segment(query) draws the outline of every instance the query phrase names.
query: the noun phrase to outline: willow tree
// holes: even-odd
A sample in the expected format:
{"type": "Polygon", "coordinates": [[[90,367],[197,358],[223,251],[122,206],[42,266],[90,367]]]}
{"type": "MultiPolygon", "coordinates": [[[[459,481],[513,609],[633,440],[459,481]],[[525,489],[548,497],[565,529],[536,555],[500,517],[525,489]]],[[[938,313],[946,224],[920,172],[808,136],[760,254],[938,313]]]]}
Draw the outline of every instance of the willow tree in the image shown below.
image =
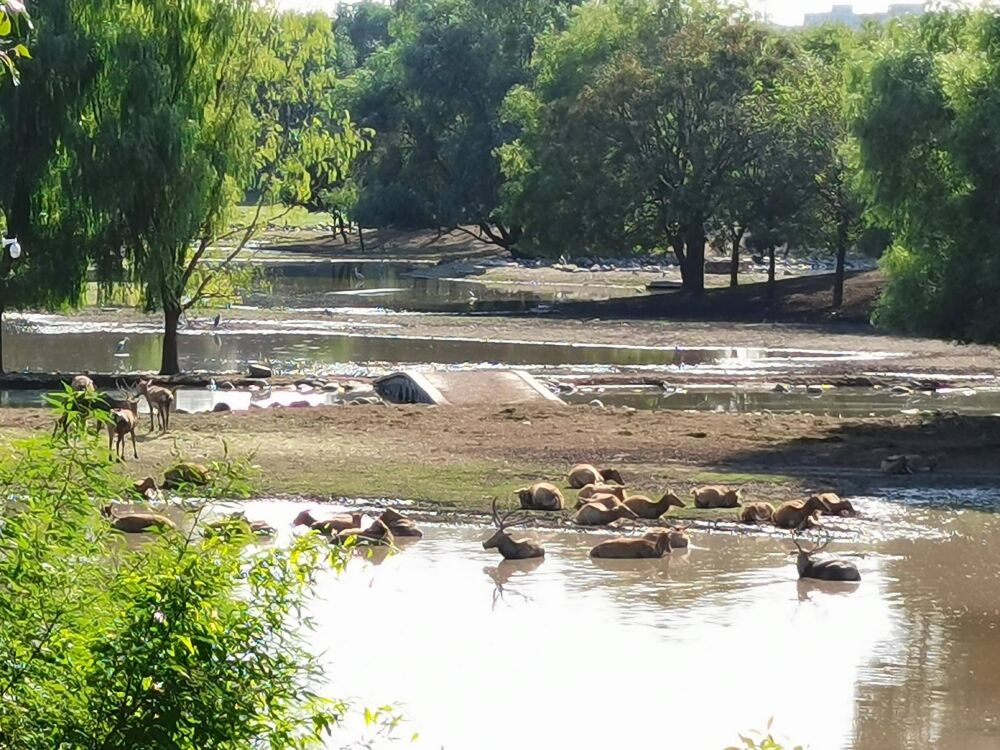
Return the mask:
{"type": "MultiPolygon", "coordinates": [[[[19,54],[17,87],[6,80],[0,86],[0,202],[6,235],[18,238],[23,253],[15,260],[6,249],[0,257],[0,332],[4,311],[29,307],[54,308],[79,299],[85,286],[88,258],[99,255],[105,246],[104,225],[81,198],[93,184],[90,179],[106,155],[94,152],[86,113],[107,62],[108,34],[114,26],[116,0],[77,3],[72,0],[50,0],[32,7],[33,35],[31,59],[11,41],[6,54],[19,54]]],[[[0,338],[0,368],[2,372],[2,342],[0,338]]],[[[6,28],[0,16],[0,31],[6,28]]]]}
{"type": "Polygon", "coordinates": [[[164,328],[161,374],[180,372],[177,330],[181,314],[202,300],[219,274],[225,272],[258,232],[263,206],[294,181],[297,193],[309,190],[307,164],[323,163],[327,172],[345,172],[366,141],[345,115],[335,124],[312,117],[291,126],[274,122],[275,110],[254,110],[256,89],[284,75],[296,76],[296,67],[275,61],[280,32],[273,11],[261,10],[255,0],[137,0],[123,7],[115,46],[116,66],[93,110],[96,148],[113,157],[106,160],[105,183],[115,186],[95,198],[96,209],[116,217],[129,278],[144,288],[147,308],[163,312],[164,328]],[[233,227],[234,208],[249,191],[258,198],[248,220],[233,227]]]}

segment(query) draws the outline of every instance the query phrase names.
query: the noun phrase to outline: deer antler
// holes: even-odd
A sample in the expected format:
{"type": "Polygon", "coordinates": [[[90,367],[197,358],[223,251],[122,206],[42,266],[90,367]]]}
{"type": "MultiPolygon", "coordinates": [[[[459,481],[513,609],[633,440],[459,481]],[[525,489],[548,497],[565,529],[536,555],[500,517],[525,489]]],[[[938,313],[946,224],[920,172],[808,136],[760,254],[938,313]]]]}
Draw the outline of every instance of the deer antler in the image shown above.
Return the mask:
{"type": "Polygon", "coordinates": [[[832,536],[828,530],[824,530],[822,544],[814,547],[811,553],[819,552],[826,548],[832,540],[832,536]]]}
{"type": "Polygon", "coordinates": [[[800,553],[805,554],[811,554],[811,551],[807,551],[803,549],[798,540],[796,533],[793,531],[791,534],[791,539],[800,553]]]}

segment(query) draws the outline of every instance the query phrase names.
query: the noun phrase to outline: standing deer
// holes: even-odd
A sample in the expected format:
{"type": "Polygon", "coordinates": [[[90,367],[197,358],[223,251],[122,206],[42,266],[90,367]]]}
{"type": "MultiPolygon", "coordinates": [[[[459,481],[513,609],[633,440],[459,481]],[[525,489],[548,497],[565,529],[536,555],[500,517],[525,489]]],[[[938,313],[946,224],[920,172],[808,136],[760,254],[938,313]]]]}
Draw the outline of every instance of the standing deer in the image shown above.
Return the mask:
{"type": "Polygon", "coordinates": [[[799,577],[827,581],[836,581],[857,582],[861,580],[860,573],[854,563],[841,559],[827,559],[818,561],[814,560],[813,556],[825,549],[830,541],[829,535],[820,546],[815,546],[809,550],[804,550],[793,533],[792,540],[798,550],[797,567],[799,577]]]}
{"type": "Polygon", "coordinates": [[[138,425],[138,400],[125,400],[124,403],[127,408],[115,408],[110,411],[111,420],[107,426],[109,441],[109,460],[116,453],[119,461],[125,461],[124,439],[126,435],[130,435],[133,447],[134,458],[138,460],[135,432],[138,425]],[[117,442],[114,454],[111,449],[116,437],[117,442]]]}
{"type": "Polygon", "coordinates": [[[155,385],[151,379],[140,379],[137,386],[139,394],[145,397],[150,413],[151,426],[150,433],[156,429],[155,421],[159,422],[161,432],[168,432],[170,411],[174,401],[174,396],[171,390],[165,387],[155,385]]]}
{"type": "Polygon", "coordinates": [[[483,542],[483,549],[497,549],[505,560],[522,560],[543,557],[545,553],[544,548],[536,542],[528,539],[514,540],[507,531],[512,527],[529,519],[527,515],[516,510],[511,510],[500,516],[497,507],[497,499],[494,499],[491,506],[491,518],[496,528],[495,533],[487,540],[483,542]]]}

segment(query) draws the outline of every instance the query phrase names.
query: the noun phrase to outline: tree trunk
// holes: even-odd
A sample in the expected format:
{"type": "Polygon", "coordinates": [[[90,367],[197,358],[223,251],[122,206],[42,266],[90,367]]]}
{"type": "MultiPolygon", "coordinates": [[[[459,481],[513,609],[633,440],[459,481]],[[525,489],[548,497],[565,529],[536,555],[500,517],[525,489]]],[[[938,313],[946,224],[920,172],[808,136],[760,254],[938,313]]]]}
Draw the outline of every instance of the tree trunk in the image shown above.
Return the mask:
{"type": "Polygon", "coordinates": [[[358,226],[358,234],[360,246],[360,250],[363,254],[365,251],[365,244],[363,230],[361,223],[359,221],[358,226]]]}
{"type": "Polygon", "coordinates": [[[730,283],[730,287],[737,287],[739,271],[741,242],[745,232],[742,229],[737,232],[732,232],[732,251],[731,260],[730,283]]]}
{"type": "Polygon", "coordinates": [[[180,373],[178,350],[178,324],[181,313],[180,309],[168,308],[164,310],[164,331],[162,345],[162,353],[160,375],[175,375],[180,373]]]}
{"type": "Polygon", "coordinates": [[[684,236],[685,252],[686,259],[681,268],[682,272],[682,289],[700,295],[704,290],[704,266],[706,239],[703,223],[695,223],[689,227],[684,236]]]}
{"type": "Polygon", "coordinates": [[[838,223],[837,236],[837,251],[835,277],[833,304],[833,308],[840,308],[843,303],[845,275],[845,267],[846,259],[848,226],[846,221],[842,220],[838,223]]]}
{"type": "Polygon", "coordinates": [[[775,248],[773,244],[768,246],[768,257],[769,261],[768,274],[768,296],[773,299],[775,292],[776,268],[775,248]]]}
{"type": "Polygon", "coordinates": [[[3,352],[3,322],[5,309],[1,303],[0,306],[0,374],[5,374],[3,352]]]}

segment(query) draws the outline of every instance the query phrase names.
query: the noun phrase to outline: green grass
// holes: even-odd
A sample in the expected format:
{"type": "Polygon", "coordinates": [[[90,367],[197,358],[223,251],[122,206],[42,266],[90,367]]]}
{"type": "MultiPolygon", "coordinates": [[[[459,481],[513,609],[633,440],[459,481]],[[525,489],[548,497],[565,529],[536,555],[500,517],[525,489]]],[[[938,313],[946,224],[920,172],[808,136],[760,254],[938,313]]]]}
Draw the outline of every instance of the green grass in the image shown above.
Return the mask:
{"type": "MultiPolygon", "coordinates": [[[[327,213],[312,213],[303,208],[295,207],[290,209],[281,205],[270,205],[264,207],[261,214],[260,224],[263,229],[272,223],[279,228],[315,229],[322,225],[329,225],[333,223],[331,215],[327,213]]],[[[253,220],[256,213],[256,206],[237,206],[230,221],[235,226],[244,226],[253,220]]]]}

